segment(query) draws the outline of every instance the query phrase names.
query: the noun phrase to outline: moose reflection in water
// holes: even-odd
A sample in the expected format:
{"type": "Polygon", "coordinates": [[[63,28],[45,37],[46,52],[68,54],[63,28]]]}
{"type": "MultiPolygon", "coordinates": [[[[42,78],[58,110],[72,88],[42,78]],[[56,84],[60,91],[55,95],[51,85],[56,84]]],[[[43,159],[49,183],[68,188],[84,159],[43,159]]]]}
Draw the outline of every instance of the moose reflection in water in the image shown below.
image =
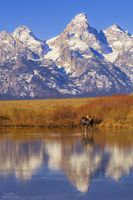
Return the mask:
{"type": "Polygon", "coordinates": [[[54,136],[43,136],[43,140],[36,139],[36,140],[21,141],[17,140],[3,138],[0,142],[0,178],[3,176],[10,177],[11,174],[15,176],[17,180],[26,181],[26,180],[31,181],[34,176],[41,172],[41,177],[49,173],[49,177],[53,175],[47,171],[47,167],[50,171],[59,172],[63,172],[67,178],[77,190],[83,193],[86,193],[90,187],[91,181],[95,178],[99,176],[110,177],[117,181],[124,175],[128,175],[133,168],[133,145],[127,146],[120,146],[116,143],[112,145],[105,144],[101,146],[96,143],[96,135],[87,135],[87,137],[76,136],[58,135],[60,136],[54,134],[54,136]]]}
{"type": "Polygon", "coordinates": [[[85,117],[81,117],[80,122],[80,123],[82,127],[84,140],[85,138],[86,140],[91,138],[93,134],[92,130],[93,132],[93,128],[95,125],[95,117],[89,116],[88,115],[85,117]],[[90,128],[90,129],[87,128],[91,127],[90,128]]]}
{"type": "Polygon", "coordinates": [[[84,138],[84,134],[82,138],[82,144],[85,145],[83,146],[87,148],[88,147],[93,147],[94,145],[94,140],[93,133],[89,133],[91,134],[87,134],[84,138]]]}

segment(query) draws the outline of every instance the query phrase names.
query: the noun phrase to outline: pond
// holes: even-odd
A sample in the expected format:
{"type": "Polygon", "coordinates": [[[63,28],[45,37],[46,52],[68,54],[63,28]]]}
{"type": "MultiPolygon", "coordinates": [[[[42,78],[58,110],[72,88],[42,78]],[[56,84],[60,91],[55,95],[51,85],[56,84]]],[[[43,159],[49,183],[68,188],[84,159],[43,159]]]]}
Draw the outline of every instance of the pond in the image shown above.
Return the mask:
{"type": "Polygon", "coordinates": [[[89,134],[86,138],[80,129],[21,129],[1,129],[0,132],[0,200],[6,199],[31,200],[74,200],[72,199],[81,200],[130,200],[133,198],[133,132],[125,130],[117,131],[108,130],[100,131],[93,131],[93,135],[89,130],[89,134]]]}

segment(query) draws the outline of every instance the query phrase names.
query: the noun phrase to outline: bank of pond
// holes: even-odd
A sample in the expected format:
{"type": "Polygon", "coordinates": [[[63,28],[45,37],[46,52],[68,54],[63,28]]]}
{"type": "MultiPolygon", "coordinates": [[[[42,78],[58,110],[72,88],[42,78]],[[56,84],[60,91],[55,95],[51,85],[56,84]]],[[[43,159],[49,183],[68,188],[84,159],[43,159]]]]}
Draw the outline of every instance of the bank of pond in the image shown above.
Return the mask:
{"type": "Polygon", "coordinates": [[[67,99],[45,100],[9,101],[0,101],[0,127],[45,127],[49,128],[64,127],[81,127],[81,118],[83,117],[92,116],[94,119],[94,127],[99,128],[127,128],[125,129],[133,128],[133,95],[118,95],[120,96],[105,97],[80,99],[67,99]]]}

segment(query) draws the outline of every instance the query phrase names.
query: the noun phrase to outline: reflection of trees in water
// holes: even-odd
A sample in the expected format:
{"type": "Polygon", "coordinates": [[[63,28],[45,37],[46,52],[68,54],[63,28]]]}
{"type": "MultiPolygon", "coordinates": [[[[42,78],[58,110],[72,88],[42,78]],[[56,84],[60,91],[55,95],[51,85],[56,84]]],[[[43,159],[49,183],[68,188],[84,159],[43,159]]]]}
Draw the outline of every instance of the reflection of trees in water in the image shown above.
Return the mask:
{"type": "Polygon", "coordinates": [[[24,180],[31,179],[32,175],[36,173],[44,164],[47,165],[50,170],[63,171],[66,175],[72,184],[81,192],[87,192],[91,182],[94,176],[98,176],[102,174],[106,176],[112,177],[113,179],[118,180],[123,175],[128,174],[133,167],[133,147],[121,147],[118,145],[109,145],[102,148],[98,147],[94,142],[93,137],[84,138],[74,137],[71,138],[67,137],[54,138],[50,137],[52,138],[47,138],[43,141],[35,141],[23,142],[25,141],[18,142],[7,140],[0,141],[0,174],[6,176],[14,172],[17,179],[24,180]]]}

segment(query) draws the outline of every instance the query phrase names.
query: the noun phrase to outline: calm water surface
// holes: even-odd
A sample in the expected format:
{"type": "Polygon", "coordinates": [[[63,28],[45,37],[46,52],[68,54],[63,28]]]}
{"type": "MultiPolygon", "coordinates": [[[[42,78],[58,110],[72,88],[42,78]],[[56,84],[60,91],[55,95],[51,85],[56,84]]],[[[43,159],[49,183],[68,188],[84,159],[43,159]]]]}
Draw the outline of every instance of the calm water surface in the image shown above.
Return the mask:
{"type": "Polygon", "coordinates": [[[97,131],[93,131],[93,137],[89,135],[87,138],[83,137],[81,130],[73,130],[69,129],[61,130],[57,130],[53,129],[49,130],[42,129],[38,130],[32,129],[1,129],[0,132],[0,200],[14,199],[23,200],[89,200],[133,200],[133,132],[123,131],[119,132],[105,131],[101,132],[97,131]]]}

